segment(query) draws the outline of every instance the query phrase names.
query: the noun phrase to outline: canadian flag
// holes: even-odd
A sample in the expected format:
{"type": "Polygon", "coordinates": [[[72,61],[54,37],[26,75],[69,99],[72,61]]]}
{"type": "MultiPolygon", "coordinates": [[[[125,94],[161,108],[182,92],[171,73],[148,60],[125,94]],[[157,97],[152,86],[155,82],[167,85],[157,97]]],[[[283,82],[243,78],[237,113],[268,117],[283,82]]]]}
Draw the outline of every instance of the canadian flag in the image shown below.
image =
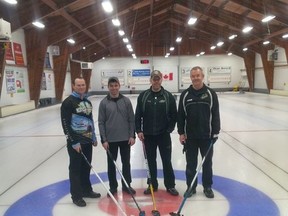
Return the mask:
{"type": "Polygon", "coordinates": [[[169,81],[167,80],[173,80],[173,73],[171,72],[167,74],[163,74],[163,80],[169,81]]]}

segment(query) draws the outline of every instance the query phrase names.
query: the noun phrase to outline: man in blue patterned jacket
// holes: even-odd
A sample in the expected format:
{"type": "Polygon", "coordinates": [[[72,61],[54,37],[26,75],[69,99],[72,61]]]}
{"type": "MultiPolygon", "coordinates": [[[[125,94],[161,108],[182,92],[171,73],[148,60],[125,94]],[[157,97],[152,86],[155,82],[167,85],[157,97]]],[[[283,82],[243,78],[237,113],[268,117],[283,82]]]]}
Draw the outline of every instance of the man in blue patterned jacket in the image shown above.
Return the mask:
{"type": "Polygon", "coordinates": [[[73,93],[63,101],[61,108],[61,118],[63,130],[67,140],[67,147],[70,160],[69,169],[70,191],[72,200],[74,204],[80,207],[86,206],[86,203],[83,199],[83,197],[94,198],[98,198],[101,196],[99,193],[93,192],[90,180],[90,166],[85,161],[80,153],[82,152],[87,158],[90,164],[92,159],[92,145],[97,147],[97,140],[95,134],[95,130],[92,112],[92,105],[86,96],[86,81],[82,78],[76,78],[73,83],[73,93]]]}

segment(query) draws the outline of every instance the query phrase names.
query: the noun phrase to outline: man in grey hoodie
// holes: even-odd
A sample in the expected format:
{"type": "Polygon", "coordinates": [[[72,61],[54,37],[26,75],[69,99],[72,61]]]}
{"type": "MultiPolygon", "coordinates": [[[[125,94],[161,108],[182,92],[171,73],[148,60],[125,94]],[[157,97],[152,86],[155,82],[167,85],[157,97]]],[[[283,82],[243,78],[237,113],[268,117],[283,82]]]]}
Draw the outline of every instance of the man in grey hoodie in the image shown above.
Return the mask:
{"type": "MultiPolygon", "coordinates": [[[[120,148],[120,152],[122,164],[122,169],[123,175],[129,186],[128,189],[122,179],[122,191],[129,193],[129,190],[134,194],[137,192],[130,186],[132,181],[131,177],[130,152],[131,146],[135,144],[135,137],[134,114],[133,108],[131,102],[129,98],[119,93],[120,85],[119,79],[116,77],[110,77],[108,81],[108,88],[109,92],[107,96],[101,101],[99,106],[98,121],[99,128],[101,140],[103,147],[106,151],[109,150],[112,155],[114,160],[117,160],[118,150],[120,148]]],[[[108,177],[109,181],[110,191],[114,196],[117,192],[118,183],[116,177],[116,168],[113,161],[107,153],[108,173],[108,177]]]]}

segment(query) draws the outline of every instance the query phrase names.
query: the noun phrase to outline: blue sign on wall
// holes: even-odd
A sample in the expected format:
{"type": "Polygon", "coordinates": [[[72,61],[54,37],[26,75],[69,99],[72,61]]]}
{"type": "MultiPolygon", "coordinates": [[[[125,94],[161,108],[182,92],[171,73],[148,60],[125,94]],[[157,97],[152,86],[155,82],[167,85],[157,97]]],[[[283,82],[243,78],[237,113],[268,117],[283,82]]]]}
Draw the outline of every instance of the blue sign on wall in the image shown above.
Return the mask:
{"type": "Polygon", "coordinates": [[[146,76],[150,76],[150,69],[135,69],[133,70],[132,71],[132,75],[133,77],[146,76]]]}

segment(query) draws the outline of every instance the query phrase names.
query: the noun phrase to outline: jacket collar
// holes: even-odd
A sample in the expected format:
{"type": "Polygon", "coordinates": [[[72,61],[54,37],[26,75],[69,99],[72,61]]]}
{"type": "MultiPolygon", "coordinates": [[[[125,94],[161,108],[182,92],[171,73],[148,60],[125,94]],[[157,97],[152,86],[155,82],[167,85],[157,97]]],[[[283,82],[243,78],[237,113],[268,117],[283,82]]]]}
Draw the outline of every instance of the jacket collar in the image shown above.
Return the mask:
{"type": "MultiPolygon", "coordinates": [[[[81,99],[81,95],[78,93],[74,91],[73,91],[71,95],[77,98],[81,99]]],[[[83,99],[86,99],[87,98],[87,94],[84,94],[83,97],[83,99]]]]}

